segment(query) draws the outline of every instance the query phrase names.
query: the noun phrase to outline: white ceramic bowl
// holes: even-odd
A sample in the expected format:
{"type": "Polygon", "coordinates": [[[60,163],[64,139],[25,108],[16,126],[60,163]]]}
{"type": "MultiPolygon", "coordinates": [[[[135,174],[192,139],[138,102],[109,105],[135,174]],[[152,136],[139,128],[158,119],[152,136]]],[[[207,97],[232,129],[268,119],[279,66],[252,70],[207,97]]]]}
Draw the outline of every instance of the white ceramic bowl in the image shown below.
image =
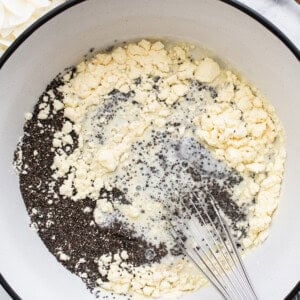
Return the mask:
{"type": "MultiPolygon", "coordinates": [[[[300,262],[299,252],[300,246],[299,234],[300,222],[299,180],[300,166],[300,101],[299,96],[300,78],[299,51],[275,28],[253,12],[238,4],[229,1],[207,0],[130,0],[95,0],[81,1],[69,1],[44,17],[29,29],[9,48],[0,61],[0,143],[1,147],[0,170],[0,269],[3,276],[19,296],[25,300],[94,299],[79,279],[64,268],[48,251],[36,233],[29,229],[29,219],[19,191],[18,180],[12,168],[13,153],[17,142],[22,133],[24,111],[30,111],[48,82],[59,72],[68,66],[76,64],[91,47],[102,48],[113,44],[115,40],[121,41],[145,37],[171,38],[193,41],[211,50],[239,71],[263,92],[276,108],[287,132],[287,146],[288,156],[283,193],[278,213],[273,223],[270,236],[265,243],[247,256],[245,261],[261,299],[282,299],[296,283],[299,278],[300,262]]],[[[218,299],[213,288],[205,288],[192,295],[187,295],[185,299],[218,299]]]]}

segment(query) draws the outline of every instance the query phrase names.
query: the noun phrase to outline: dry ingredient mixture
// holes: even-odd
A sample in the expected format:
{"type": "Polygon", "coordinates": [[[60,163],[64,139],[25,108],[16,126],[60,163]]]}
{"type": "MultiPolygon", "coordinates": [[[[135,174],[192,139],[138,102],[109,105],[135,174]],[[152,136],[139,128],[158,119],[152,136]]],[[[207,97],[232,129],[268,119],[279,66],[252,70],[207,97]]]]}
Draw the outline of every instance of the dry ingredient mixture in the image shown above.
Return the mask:
{"type": "Polygon", "coordinates": [[[157,297],[164,295],[196,290],[207,281],[182,254],[169,233],[168,217],[182,194],[191,190],[197,190],[212,194],[223,210],[230,223],[239,247],[245,250],[262,242],[267,236],[273,213],[277,208],[285,160],[284,135],[283,130],[272,106],[261,97],[257,91],[229,70],[221,69],[217,62],[207,57],[201,59],[193,57],[193,46],[185,44],[167,44],[143,40],[137,43],[131,43],[97,54],[60,74],[49,84],[36,105],[33,112],[25,115],[24,135],[15,152],[15,167],[19,173],[21,191],[34,227],[50,250],[64,266],[81,277],[90,289],[100,287],[116,293],[157,297]]]}

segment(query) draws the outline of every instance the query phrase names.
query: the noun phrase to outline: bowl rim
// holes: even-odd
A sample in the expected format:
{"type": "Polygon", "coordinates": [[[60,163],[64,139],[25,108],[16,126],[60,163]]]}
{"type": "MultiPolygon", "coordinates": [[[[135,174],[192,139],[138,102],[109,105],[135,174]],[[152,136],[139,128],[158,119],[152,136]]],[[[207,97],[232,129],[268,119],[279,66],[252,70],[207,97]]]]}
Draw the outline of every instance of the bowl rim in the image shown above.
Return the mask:
{"type": "MultiPolygon", "coordinates": [[[[59,5],[45,14],[28,27],[28,28],[17,37],[15,41],[11,44],[0,58],[0,71],[5,64],[22,43],[40,27],[56,16],[60,14],[66,10],[76,5],[90,0],[69,0],[59,5]]],[[[240,2],[236,0],[216,0],[224,3],[242,12],[251,17],[262,25],[277,37],[291,52],[296,58],[300,63],[300,51],[297,47],[280,29],[267,19],[255,10],[240,2]]],[[[0,272],[0,284],[8,294],[13,300],[21,300],[21,298],[9,284],[0,272]]]]}
{"type": "MultiPolygon", "coordinates": [[[[0,71],[6,62],[23,42],[40,27],[56,16],[68,9],[76,5],[90,0],[70,0],[63,3],[51,10],[47,13],[38,19],[32,24],[22,33],[16,39],[3,54],[0,58],[0,71]]],[[[266,28],[272,33],[288,48],[297,59],[300,63],[300,50],[279,28],[255,10],[244,4],[236,0],[214,0],[219,1],[231,6],[239,10],[247,15],[251,17],[262,25],[266,28]]]]}

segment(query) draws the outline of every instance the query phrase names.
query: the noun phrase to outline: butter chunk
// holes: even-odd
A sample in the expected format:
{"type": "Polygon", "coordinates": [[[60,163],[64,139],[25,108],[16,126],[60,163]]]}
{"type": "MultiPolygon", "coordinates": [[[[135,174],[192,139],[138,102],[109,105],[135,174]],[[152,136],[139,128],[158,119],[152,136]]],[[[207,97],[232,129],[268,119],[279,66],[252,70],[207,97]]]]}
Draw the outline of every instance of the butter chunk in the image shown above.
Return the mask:
{"type": "Polygon", "coordinates": [[[114,152],[110,149],[101,149],[103,150],[99,150],[96,157],[97,161],[108,171],[110,172],[115,171],[118,165],[118,160],[115,156],[114,152]]]}
{"type": "Polygon", "coordinates": [[[213,60],[209,58],[205,58],[205,59],[201,61],[199,65],[196,69],[195,74],[195,78],[201,82],[209,83],[213,81],[220,73],[220,68],[218,64],[213,60]]]}

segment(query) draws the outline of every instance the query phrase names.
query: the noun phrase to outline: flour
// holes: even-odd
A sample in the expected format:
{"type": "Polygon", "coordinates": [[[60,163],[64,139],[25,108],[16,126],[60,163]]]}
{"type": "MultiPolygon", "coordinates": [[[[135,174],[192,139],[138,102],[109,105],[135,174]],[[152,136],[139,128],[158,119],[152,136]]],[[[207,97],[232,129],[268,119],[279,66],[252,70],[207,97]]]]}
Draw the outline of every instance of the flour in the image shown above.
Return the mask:
{"type": "MultiPolygon", "coordinates": [[[[99,276],[97,283],[102,288],[121,294],[125,293],[156,297],[166,294],[195,290],[206,282],[202,275],[180,254],[170,233],[168,217],[181,196],[191,190],[199,190],[213,194],[229,219],[234,235],[244,250],[261,243],[267,236],[274,211],[278,204],[285,159],[284,132],[273,108],[259,93],[231,71],[222,69],[212,58],[193,59],[190,53],[192,47],[186,44],[174,45],[167,48],[162,42],[151,42],[143,40],[116,48],[110,52],[97,54],[93,57],[80,63],[72,74],[63,75],[65,82],[58,89],[61,94],[59,101],[51,90],[48,97],[39,106],[37,118],[41,125],[54,114],[63,113],[64,119],[62,126],[57,126],[51,142],[54,158],[51,167],[51,181],[61,183],[56,194],[75,205],[88,200],[90,204],[81,206],[83,214],[93,216],[89,226],[105,232],[117,226],[123,226],[112,234],[121,234],[127,230],[134,234],[129,238],[147,243],[137,264],[133,255],[123,248],[105,253],[97,257],[99,276]],[[158,249],[161,256],[158,260],[158,249]]],[[[116,236],[103,237],[107,247],[116,236]]],[[[88,278],[88,271],[80,271],[79,277],[88,278]]],[[[70,262],[65,256],[59,253],[59,259],[70,262]]],[[[33,116],[26,114],[28,122],[33,116]]],[[[20,162],[23,153],[18,153],[20,162]]],[[[22,173],[27,169],[22,165],[22,173]]]]}

